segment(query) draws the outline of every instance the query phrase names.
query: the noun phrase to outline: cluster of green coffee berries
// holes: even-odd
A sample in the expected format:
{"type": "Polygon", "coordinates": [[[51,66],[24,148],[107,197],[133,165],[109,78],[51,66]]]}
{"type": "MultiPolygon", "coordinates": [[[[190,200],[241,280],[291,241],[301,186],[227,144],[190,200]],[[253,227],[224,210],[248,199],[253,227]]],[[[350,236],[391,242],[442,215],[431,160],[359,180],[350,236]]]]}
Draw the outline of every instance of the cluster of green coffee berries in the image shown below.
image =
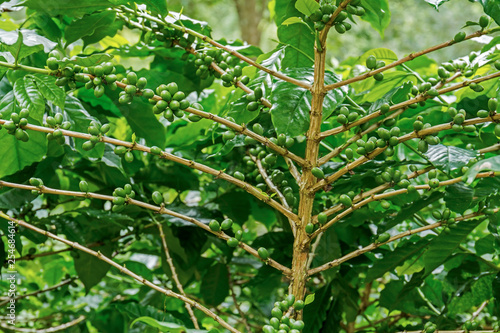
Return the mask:
{"type": "Polygon", "coordinates": [[[214,232],[218,232],[232,230],[234,235],[227,239],[227,246],[234,248],[238,247],[241,240],[243,236],[243,231],[239,225],[234,223],[232,219],[226,218],[220,223],[216,220],[211,220],[209,223],[209,228],[214,232]]]}
{"type": "Polygon", "coordinates": [[[62,113],[57,113],[53,116],[47,116],[45,120],[47,126],[55,130],[51,133],[47,134],[47,140],[56,140],[57,143],[62,145],[65,141],[65,139],[61,129],[65,130],[69,130],[71,127],[71,123],[68,121],[64,121],[62,113]]]}
{"type": "Polygon", "coordinates": [[[457,213],[451,212],[450,208],[446,208],[441,212],[438,210],[434,210],[432,211],[432,215],[437,221],[441,221],[443,225],[447,224],[451,224],[455,222],[456,214],[457,213]]]}
{"type": "Polygon", "coordinates": [[[479,324],[477,321],[473,320],[468,320],[470,321],[467,321],[463,324],[464,332],[467,333],[472,330],[476,330],[479,329],[479,324]]]}
{"type": "Polygon", "coordinates": [[[475,125],[462,125],[465,120],[466,116],[466,112],[463,108],[457,111],[456,108],[451,107],[448,109],[448,113],[453,120],[453,124],[452,129],[457,132],[459,132],[463,130],[466,132],[475,132],[476,128],[475,125]]]}
{"type": "Polygon", "coordinates": [[[299,333],[303,330],[305,325],[302,320],[296,320],[290,317],[288,313],[291,313],[291,307],[296,311],[302,310],[305,306],[304,301],[300,300],[295,300],[295,295],[288,295],[284,300],[279,302],[275,302],[273,309],[271,311],[272,316],[269,321],[268,325],[263,326],[262,331],[264,333],[299,333]]]}
{"type": "MultiPolygon", "coordinates": [[[[345,21],[348,17],[353,15],[360,16],[365,15],[365,10],[360,4],[360,0],[352,0],[345,10],[340,12],[333,22],[333,26],[338,33],[342,34],[348,31],[352,28],[351,24],[345,21]]],[[[307,18],[313,22],[314,22],[314,28],[319,31],[324,29],[326,25],[330,20],[332,15],[338,8],[331,0],[321,1],[320,7],[307,18]]]]}
{"type": "Polygon", "coordinates": [[[155,29],[156,34],[155,35],[157,40],[163,42],[165,47],[169,48],[178,45],[184,48],[190,47],[195,40],[195,36],[186,34],[180,30],[165,27],[161,29],[155,29]]]}
{"type": "Polygon", "coordinates": [[[124,90],[120,91],[119,96],[118,102],[121,104],[128,104],[133,101],[133,97],[139,93],[142,93],[143,97],[150,98],[154,97],[154,92],[150,89],[144,89],[147,84],[147,80],[144,76],[139,78],[135,72],[131,71],[127,73],[126,78],[121,79],[121,83],[126,84],[124,90]]]}
{"type": "Polygon", "coordinates": [[[437,327],[434,323],[430,322],[427,322],[424,326],[424,328],[423,333],[432,333],[436,332],[437,328],[437,327]]]}
{"type": "MultiPolygon", "coordinates": [[[[30,185],[34,186],[40,189],[42,188],[44,184],[42,179],[32,177],[34,178],[30,178],[29,181],[30,185]]],[[[38,190],[32,190],[32,194],[34,194],[36,195],[40,193],[40,191],[38,190]]]]}
{"type": "Polygon", "coordinates": [[[350,123],[355,122],[359,117],[359,113],[356,111],[350,111],[346,106],[342,106],[339,110],[339,114],[336,119],[339,124],[346,125],[350,123]]]}
{"type": "MultiPolygon", "coordinates": [[[[373,70],[381,68],[385,66],[386,65],[384,61],[377,60],[375,56],[373,55],[369,55],[366,60],[365,63],[366,67],[370,70],[373,70]]],[[[382,81],[384,77],[384,73],[377,73],[373,75],[373,78],[377,81],[382,81]]]]}
{"type": "Polygon", "coordinates": [[[113,202],[112,211],[114,212],[118,212],[122,211],[125,207],[125,206],[129,199],[133,199],[135,197],[135,193],[132,188],[133,187],[129,184],[125,184],[123,188],[120,187],[115,189],[112,194],[114,198],[113,197],[112,204],[113,202]]]}
{"type": "Polygon", "coordinates": [[[29,139],[29,135],[26,130],[23,129],[28,123],[29,110],[26,108],[24,108],[18,113],[15,112],[11,113],[10,120],[5,122],[3,126],[8,132],[8,134],[14,135],[15,138],[23,142],[27,142],[29,139]]]}
{"type": "Polygon", "coordinates": [[[99,122],[95,121],[91,121],[91,122],[88,128],[88,132],[91,136],[91,138],[87,141],[86,141],[82,144],[82,148],[86,151],[88,151],[94,148],[97,143],[101,141],[102,136],[107,133],[110,129],[111,128],[110,124],[106,124],[102,125],[99,122]]]}
{"type": "Polygon", "coordinates": [[[428,176],[429,179],[428,182],[429,187],[432,189],[438,188],[440,186],[440,182],[438,178],[438,175],[437,170],[434,169],[429,171],[428,176]]]}
{"type": "MultiPolygon", "coordinates": [[[[175,117],[181,118],[184,114],[183,110],[189,108],[191,104],[186,98],[185,92],[180,91],[176,83],[172,82],[166,85],[162,84],[156,88],[156,93],[162,98],[159,100],[154,99],[151,97],[149,98],[150,103],[154,103],[153,110],[154,114],[163,114],[164,118],[171,122],[174,121],[175,117]]],[[[144,96],[149,97],[150,93],[144,96]]]]}
{"type": "Polygon", "coordinates": [[[118,155],[123,158],[126,162],[130,163],[134,161],[133,149],[123,146],[116,146],[114,149],[114,153],[118,155]]]}
{"type": "MultiPolygon", "coordinates": [[[[485,118],[494,116],[497,112],[496,111],[498,107],[498,100],[495,98],[490,98],[488,101],[488,110],[480,110],[477,112],[477,116],[481,118],[485,118]]],[[[496,123],[494,128],[494,132],[497,137],[500,137],[500,123],[496,123]]]]}
{"type": "Polygon", "coordinates": [[[387,167],[379,174],[375,176],[375,180],[377,184],[382,184],[386,183],[397,184],[399,187],[406,188],[410,185],[407,175],[403,173],[398,169],[387,167]]]}
{"type": "Polygon", "coordinates": [[[219,78],[221,74],[214,69],[211,65],[215,62],[223,71],[229,68],[229,64],[225,61],[227,57],[223,51],[219,49],[210,48],[208,49],[201,50],[196,54],[194,64],[196,67],[196,75],[203,79],[207,79],[211,74],[219,78]]]}

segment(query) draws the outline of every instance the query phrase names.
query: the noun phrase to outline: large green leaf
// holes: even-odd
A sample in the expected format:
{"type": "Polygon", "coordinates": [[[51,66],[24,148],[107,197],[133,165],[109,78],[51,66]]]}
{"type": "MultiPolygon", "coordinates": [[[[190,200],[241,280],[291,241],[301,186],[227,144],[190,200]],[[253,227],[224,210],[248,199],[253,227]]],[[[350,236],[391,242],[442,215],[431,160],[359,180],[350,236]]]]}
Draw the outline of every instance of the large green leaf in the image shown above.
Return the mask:
{"type": "Polygon", "coordinates": [[[457,183],[459,184],[454,184],[446,187],[446,193],[444,199],[448,208],[458,213],[462,213],[469,208],[473,200],[474,194],[474,189],[465,185],[462,183],[457,183]]]}
{"type": "Polygon", "coordinates": [[[15,83],[13,88],[14,94],[20,106],[24,108],[28,108],[30,111],[30,117],[34,118],[40,123],[42,122],[44,110],[45,110],[45,100],[39,88],[36,83],[34,76],[30,75],[26,75],[26,76],[19,78],[15,83]]]}
{"type": "MultiPolygon", "coordinates": [[[[272,121],[277,133],[284,133],[290,136],[296,136],[304,134],[308,130],[310,119],[309,114],[311,107],[311,95],[310,91],[287,82],[283,81],[278,81],[273,87],[271,99],[273,106],[271,110],[272,121]]],[[[326,94],[323,105],[323,119],[326,119],[343,101],[346,95],[346,89],[341,88],[330,91],[326,94]]],[[[310,69],[302,68],[300,69],[285,71],[286,74],[300,80],[312,82],[313,78],[313,71],[310,69]]],[[[331,72],[327,72],[325,76],[325,84],[331,84],[337,82],[341,79],[331,72]]]]}
{"type": "Polygon", "coordinates": [[[477,219],[473,220],[468,220],[462,221],[453,226],[450,233],[442,233],[431,242],[423,257],[425,268],[425,273],[430,274],[435,269],[440,266],[467,237],[479,224],[482,220],[477,219]]]}
{"type": "Polygon", "coordinates": [[[203,278],[201,284],[201,293],[206,303],[213,306],[216,306],[222,303],[229,294],[229,286],[228,273],[227,266],[219,263],[212,266],[209,271],[203,278]]]}
{"type": "MultiPolygon", "coordinates": [[[[97,284],[105,277],[111,266],[107,263],[103,261],[92,255],[82,252],[78,252],[78,256],[74,260],[75,269],[78,274],[79,278],[84,285],[87,292],[89,292],[91,288],[97,284]]],[[[94,251],[98,251],[108,258],[112,256],[111,255],[113,250],[113,244],[109,243],[105,245],[93,248],[94,251]]]]}
{"type": "Polygon", "coordinates": [[[421,238],[416,242],[403,242],[399,243],[397,247],[392,251],[388,253],[385,253],[383,258],[376,261],[372,267],[368,271],[366,277],[366,283],[370,282],[374,280],[383,276],[387,272],[393,271],[397,267],[403,264],[405,261],[424,249],[428,244],[428,239],[421,238]]]}
{"type": "Polygon", "coordinates": [[[48,53],[57,45],[45,37],[41,36],[34,30],[21,29],[20,31],[6,31],[0,30],[0,51],[4,50],[10,52],[15,59],[20,60],[34,53],[41,51],[48,53]]]}
{"type": "Polygon", "coordinates": [[[33,79],[40,92],[46,100],[51,102],[57,106],[63,108],[65,104],[66,95],[63,89],[62,89],[55,84],[56,79],[52,76],[49,76],[41,74],[36,74],[30,75],[25,76],[33,79]]]}
{"type": "Polygon", "coordinates": [[[385,29],[387,28],[390,22],[391,18],[391,12],[390,12],[388,0],[368,1],[370,0],[361,0],[361,4],[365,9],[366,13],[360,18],[370,23],[373,28],[378,31],[383,39],[385,29]]]}
{"type": "Polygon", "coordinates": [[[109,26],[114,22],[116,14],[114,11],[106,11],[88,15],[87,15],[80,19],[72,22],[66,27],[65,32],[65,38],[68,45],[79,39],[84,37],[93,35],[96,30],[100,30],[104,29],[109,26]]]}
{"type": "Polygon", "coordinates": [[[484,11],[484,12],[494,19],[496,23],[500,25],[500,2],[496,0],[477,0],[483,5],[484,11]]]}
{"type": "Polygon", "coordinates": [[[51,16],[66,15],[70,17],[80,17],[86,14],[105,9],[113,6],[113,4],[106,0],[86,0],[78,1],[56,0],[44,1],[46,0],[28,0],[23,3],[23,5],[35,11],[45,13],[51,16]]]}
{"type": "Polygon", "coordinates": [[[449,173],[453,170],[459,169],[466,165],[470,160],[476,157],[476,152],[474,151],[461,148],[453,146],[447,146],[440,144],[434,146],[430,146],[428,152],[425,154],[434,166],[440,170],[449,173]]]}
{"type": "Polygon", "coordinates": [[[307,16],[311,15],[313,12],[320,8],[320,6],[317,1],[311,0],[297,0],[295,4],[295,8],[303,14],[307,16]]]}

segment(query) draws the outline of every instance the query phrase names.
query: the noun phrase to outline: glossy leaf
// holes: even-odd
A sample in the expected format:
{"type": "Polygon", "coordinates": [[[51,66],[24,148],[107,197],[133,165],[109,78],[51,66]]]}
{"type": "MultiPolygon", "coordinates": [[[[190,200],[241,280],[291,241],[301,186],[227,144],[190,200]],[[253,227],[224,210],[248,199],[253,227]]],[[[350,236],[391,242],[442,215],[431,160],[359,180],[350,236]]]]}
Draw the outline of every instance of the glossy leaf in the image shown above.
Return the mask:
{"type": "MultiPolygon", "coordinates": [[[[74,258],[74,263],[76,271],[80,279],[84,285],[87,292],[89,292],[91,288],[97,284],[105,277],[111,266],[107,263],[92,255],[83,252],[79,252],[79,256],[76,258],[74,258]]],[[[111,255],[114,247],[110,244],[105,245],[97,247],[92,250],[99,251],[104,255],[109,258],[111,255]]]]}
{"type": "Polygon", "coordinates": [[[229,294],[229,288],[228,271],[226,265],[222,264],[216,264],[211,267],[209,272],[203,277],[201,284],[201,292],[203,296],[205,301],[212,306],[216,306],[222,303],[229,294]]]}

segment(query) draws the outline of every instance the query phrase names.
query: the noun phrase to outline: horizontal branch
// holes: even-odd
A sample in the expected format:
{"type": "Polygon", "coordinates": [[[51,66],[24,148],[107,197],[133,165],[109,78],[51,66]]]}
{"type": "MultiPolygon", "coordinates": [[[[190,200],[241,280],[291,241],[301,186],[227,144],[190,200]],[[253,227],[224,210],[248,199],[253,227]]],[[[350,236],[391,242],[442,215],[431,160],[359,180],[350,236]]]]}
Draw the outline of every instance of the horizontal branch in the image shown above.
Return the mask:
{"type": "MultiPolygon", "coordinates": [[[[378,148],[366,155],[360,157],[354,161],[346,165],[346,166],[329,176],[316,183],[311,189],[312,192],[315,192],[338,179],[345,174],[357,167],[372,159],[387,149],[387,147],[382,148],[378,148]]],[[[419,138],[445,130],[453,128],[453,124],[451,121],[450,123],[437,125],[415,132],[409,133],[398,138],[399,143],[407,141],[415,138],[419,138]]],[[[500,120],[500,112],[492,116],[485,118],[474,118],[464,121],[462,126],[473,125],[490,121],[500,120]]]]}
{"type": "MultiPolygon", "coordinates": [[[[133,21],[128,17],[122,13],[118,13],[118,16],[129,24],[140,30],[153,32],[153,29],[147,26],[143,25],[137,22],[133,21]]],[[[235,84],[238,88],[242,89],[245,93],[251,93],[254,91],[249,88],[239,80],[235,84]]],[[[215,61],[210,63],[210,67],[211,67],[220,74],[222,75],[226,73],[223,69],[219,67],[215,61]]],[[[184,47],[180,45],[178,46],[183,48],[190,53],[197,56],[198,53],[195,48],[191,47],[184,47]]],[[[264,106],[271,108],[272,104],[266,99],[262,97],[261,101],[264,106]]]]}
{"type": "Polygon", "coordinates": [[[69,284],[74,281],[77,277],[74,277],[67,279],[57,284],[52,286],[45,289],[41,289],[33,292],[17,296],[13,298],[7,297],[0,297],[1,303],[0,301],[0,306],[2,306],[10,302],[10,300],[17,300],[27,298],[33,296],[39,295],[39,294],[51,291],[56,289],[62,286],[69,284]]]}
{"type": "MultiPolygon", "coordinates": [[[[398,60],[381,68],[372,70],[368,72],[349,79],[344,80],[336,83],[325,86],[325,91],[333,90],[334,89],[366,79],[373,76],[378,73],[382,72],[395,67],[399,65],[412,60],[418,57],[438,50],[443,48],[448,47],[457,43],[452,38],[452,40],[445,42],[421,51],[409,54],[409,55],[398,60]]],[[[475,32],[466,36],[464,40],[473,39],[471,38],[479,37],[483,35],[492,33],[497,32],[500,28],[497,27],[492,29],[480,31],[475,32]]]]}
{"type": "MultiPolygon", "coordinates": [[[[162,151],[160,157],[186,166],[214,176],[218,179],[222,179],[231,183],[241,188],[265,203],[274,208],[289,218],[296,220],[297,216],[285,208],[280,204],[258,189],[247,183],[231,176],[225,173],[221,170],[217,170],[200,163],[177,156],[173,154],[162,151]]],[[[116,146],[124,146],[134,150],[146,152],[151,154],[151,148],[140,144],[119,140],[104,136],[101,136],[100,141],[112,144],[116,146]]],[[[90,140],[91,136],[92,135],[83,133],[60,129],[59,129],[64,136],[90,140]]],[[[21,128],[46,133],[53,133],[55,129],[36,125],[29,124],[21,128]]],[[[3,124],[8,121],[0,119],[0,124],[3,124]]]]}
{"type": "MultiPolygon", "coordinates": [[[[379,110],[368,115],[346,126],[339,126],[335,128],[325,131],[320,134],[320,139],[323,139],[329,136],[341,133],[346,131],[356,126],[358,126],[367,122],[382,115],[383,114],[379,110]]],[[[500,72],[495,72],[495,73],[474,79],[470,80],[466,80],[462,82],[456,84],[449,87],[438,90],[438,94],[440,95],[456,90],[466,87],[472,83],[478,83],[489,80],[495,78],[500,77],[500,72]]],[[[427,94],[423,94],[415,97],[407,101],[396,104],[391,106],[388,112],[390,113],[402,108],[405,108],[412,104],[418,103],[425,100],[435,98],[427,94]]]]}
{"type": "Polygon", "coordinates": [[[57,326],[51,327],[45,329],[25,328],[21,328],[13,326],[2,324],[0,324],[0,327],[9,330],[16,332],[33,333],[47,333],[58,332],[66,330],[78,324],[86,319],[85,315],[80,315],[79,317],[71,321],[57,326]]]}
{"type": "MultiPolygon", "coordinates": [[[[434,229],[445,224],[440,222],[436,222],[416,229],[411,229],[391,237],[389,240],[383,243],[373,243],[360,249],[354,251],[340,258],[334,260],[312,269],[308,270],[308,276],[313,275],[339,265],[349,260],[371,251],[381,246],[394,241],[401,238],[422,232],[428,230],[434,229]]],[[[460,217],[455,218],[456,222],[465,220],[477,217],[484,216],[484,213],[476,212],[460,217]]],[[[500,208],[497,208],[493,211],[498,212],[500,208]]]]}
{"type": "Polygon", "coordinates": [[[223,50],[245,62],[275,77],[303,88],[307,89],[311,89],[311,85],[307,83],[290,77],[267,68],[259,64],[251,59],[228,47],[217,42],[209,37],[188,28],[168,22],[143,12],[135,11],[124,6],[120,6],[119,10],[132,14],[156,23],[163,26],[169,27],[196,37],[218,48],[223,50]]]}
{"type": "Polygon", "coordinates": [[[56,240],[95,257],[107,263],[117,269],[121,272],[131,277],[137,281],[169,297],[173,297],[182,301],[201,311],[216,321],[231,332],[236,333],[241,333],[210,310],[199,303],[183,295],[176,293],[171,290],[161,287],[153,283],[141,276],[136,274],[124,266],[122,266],[101,253],[94,251],[75,242],[69,241],[49,232],[36,227],[24,221],[12,218],[5,214],[4,212],[0,211],[0,217],[13,222],[21,226],[40,234],[56,240]]]}
{"type": "MultiPolygon", "coordinates": [[[[37,191],[41,193],[69,196],[84,198],[90,198],[109,201],[113,201],[114,197],[97,193],[62,190],[50,188],[46,186],[37,187],[29,185],[19,184],[0,180],[0,187],[4,186],[5,187],[15,188],[24,190],[37,191]]],[[[147,209],[158,213],[172,216],[186,221],[192,223],[217,237],[227,241],[231,237],[221,231],[219,232],[214,232],[207,225],[196,219],[165,208],[164,206],[157,206],[134,199],[128,199],[127,204],[129,205],[133,205],[147,209]]],[[[267,263],[271,266],[281,271],[286,275],[290,275],[290,269],[284,266],[272,259],[268,259],[267,263]]],[[[260,257],[255,249],[240,241],[239,246],[245,251],[259,259],[260,257]]]]}

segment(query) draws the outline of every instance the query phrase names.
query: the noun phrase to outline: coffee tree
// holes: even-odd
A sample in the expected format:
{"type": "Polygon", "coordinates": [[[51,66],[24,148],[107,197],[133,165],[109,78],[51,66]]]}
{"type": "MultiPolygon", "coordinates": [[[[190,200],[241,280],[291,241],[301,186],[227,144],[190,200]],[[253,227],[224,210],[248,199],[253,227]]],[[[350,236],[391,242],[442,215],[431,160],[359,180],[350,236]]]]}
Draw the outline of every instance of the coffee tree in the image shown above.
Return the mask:
{"type": "MultiPolygon", "coordinates": [[[[354,33],[361,19],[382,33],[391,18],[387,0],[343,0],[275,0],[270,3],[271,16],[276,23],[280,44],[269,54],[240,41],[213,40],[208,24],[169,11],[163,0],[106,0],[54,1],[28,0],[18,5],[3,1],[0,40],[0,153],[1,258],[4,276],[15,271],[15,283],[1,279],[2,290],[16,289],[0,299],[2,310],[15,303],[16,321],[2,312],[2,331],[133,332],[374,332],[497,331],[500,308],[499,159],[500,116],[497,103],[500,56],[497,46],[500,5],[494,0],[479,0],[486,15],[464,22],[464,28],[440,44],[400,57],[382,45],[365,53],[348,55],[338,65],[329,62],[327,45],[335,45],[335,36],[354,33]],[[458,57],[439,64],[426,55],[450,46],[458,57]],[[460,46],[479,36],[487,42],[479,52],[463,54],[460,46]]],[[[428,2],[438,8],[445,0],[428,2]]]]}

